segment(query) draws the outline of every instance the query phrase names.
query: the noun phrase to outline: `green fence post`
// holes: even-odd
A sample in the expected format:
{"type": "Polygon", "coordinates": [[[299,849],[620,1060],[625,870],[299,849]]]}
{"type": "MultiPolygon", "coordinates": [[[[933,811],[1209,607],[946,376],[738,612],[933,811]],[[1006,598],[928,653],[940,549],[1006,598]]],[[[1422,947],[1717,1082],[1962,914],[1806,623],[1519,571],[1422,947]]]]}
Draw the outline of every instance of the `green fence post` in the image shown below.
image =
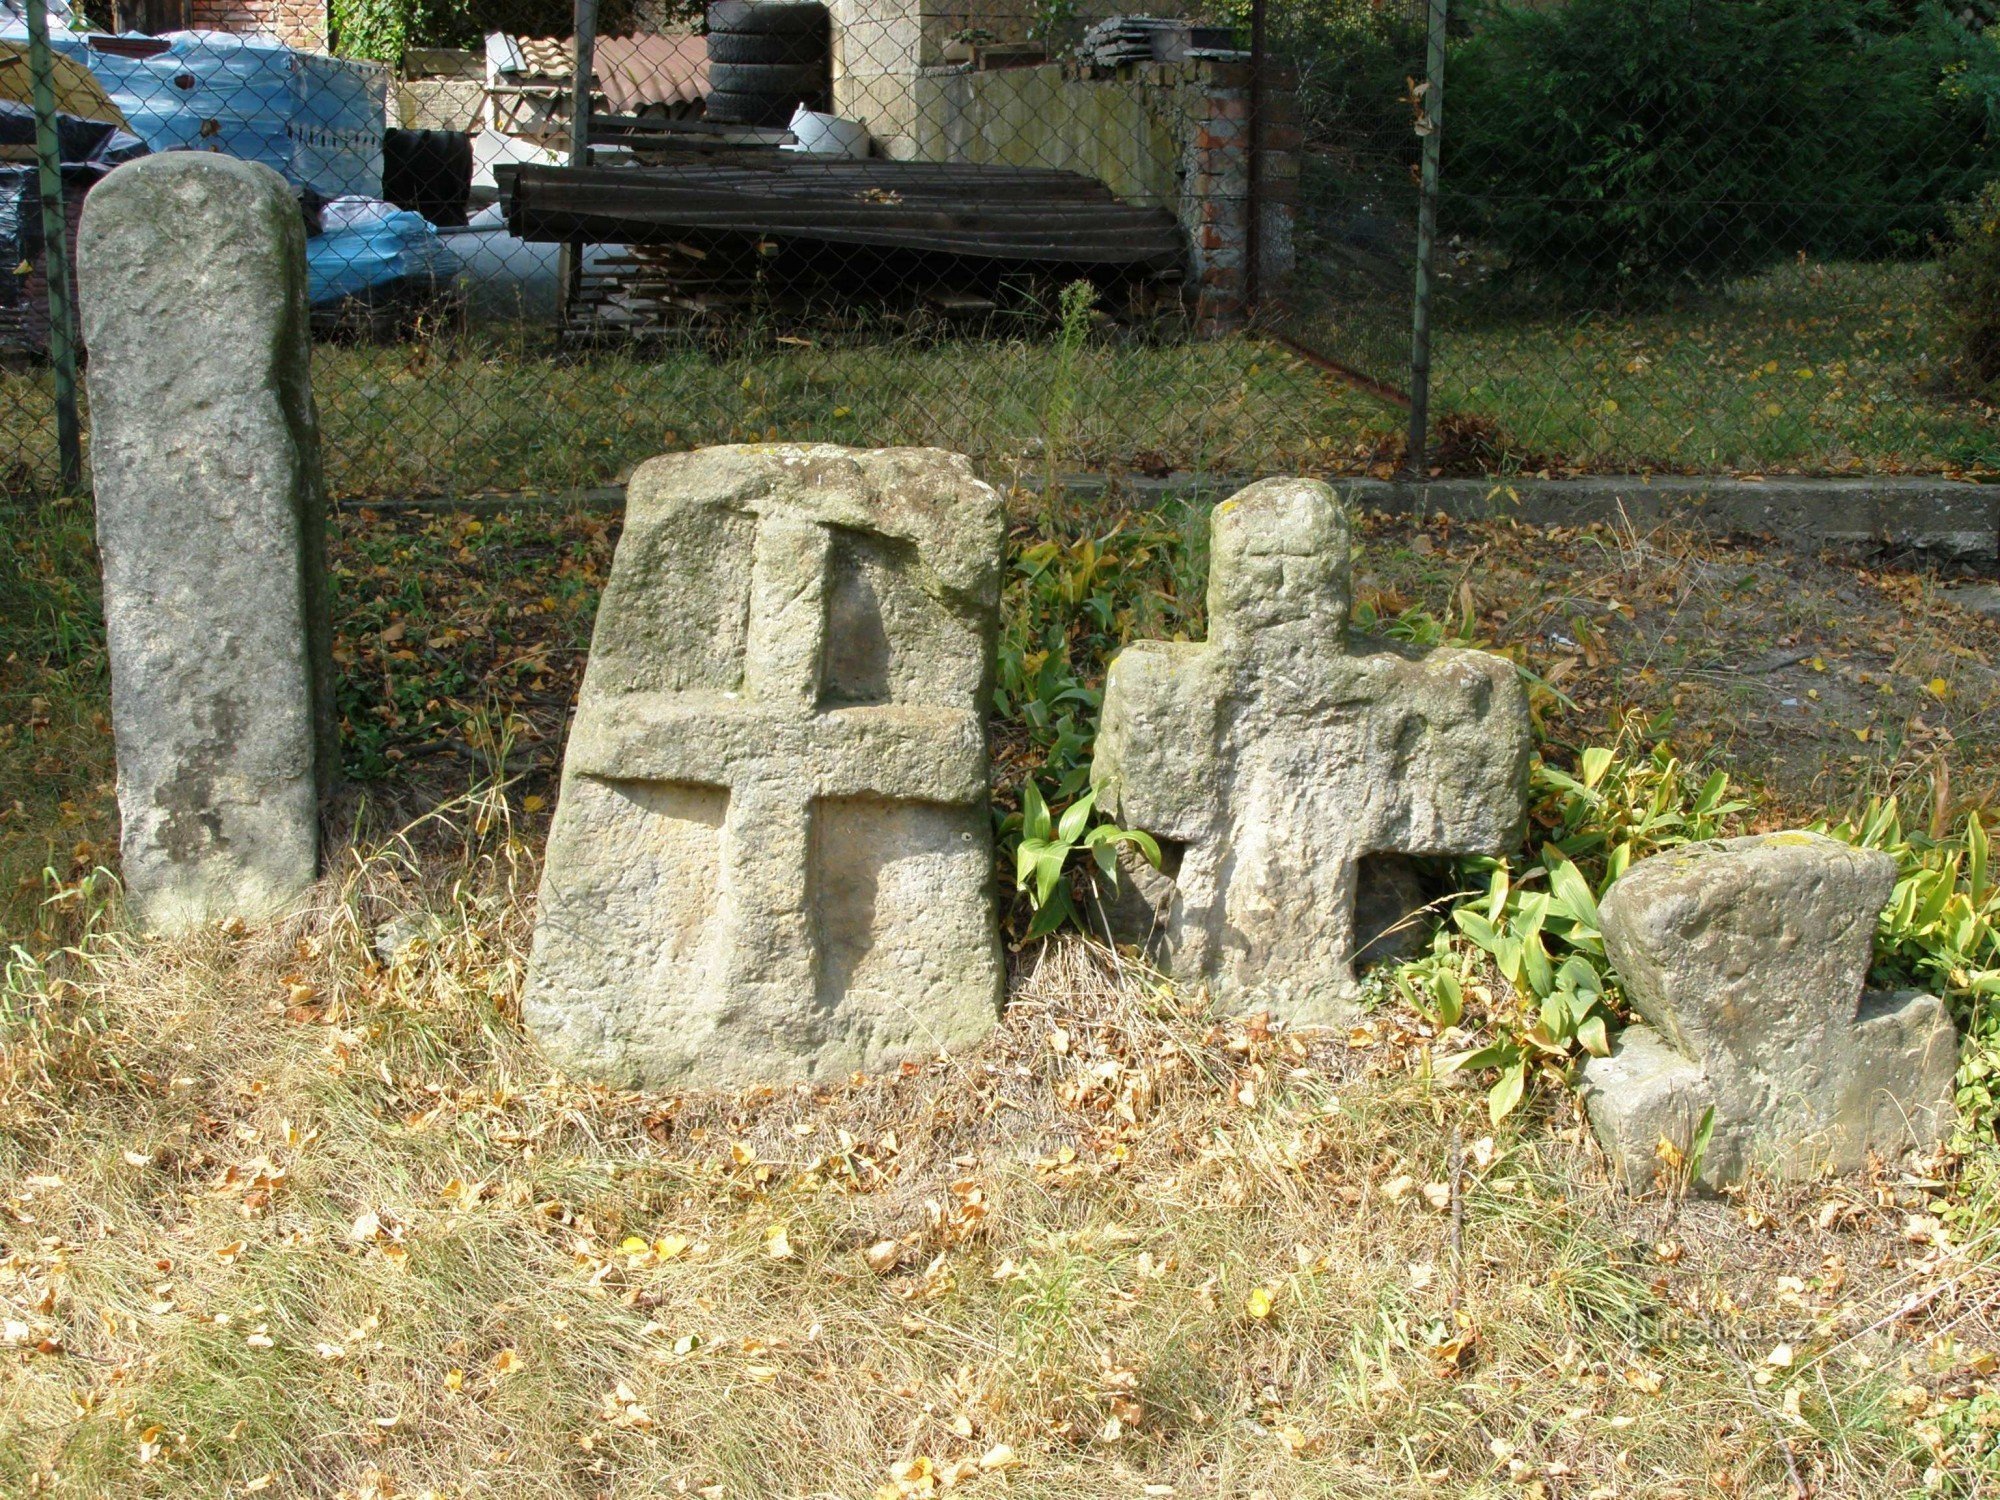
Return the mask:
{"type": "Polygon", "coordinates": [[[1442,127],[1448,0],[1429,0],[1427,75],[1418,130],[1422,137],[1421,180],[1416,255],[1409,420],[1405,462],[1412,477],[1420,480],[1426,477],[1433,276],[1442,127]]]}
{"type": "Polygon", "coordinates": [[[50,359],[54,371],[61,485],[66,494],[78,490],[82,477],[81,437],[77,396],[77,349],[69,270],[68,241],[58,139],[52,59],[48,41],[46,0],[26,0],[25,14],[29,43],[32,98],[36,124],[36,144],[49,306],[50,359]]]}

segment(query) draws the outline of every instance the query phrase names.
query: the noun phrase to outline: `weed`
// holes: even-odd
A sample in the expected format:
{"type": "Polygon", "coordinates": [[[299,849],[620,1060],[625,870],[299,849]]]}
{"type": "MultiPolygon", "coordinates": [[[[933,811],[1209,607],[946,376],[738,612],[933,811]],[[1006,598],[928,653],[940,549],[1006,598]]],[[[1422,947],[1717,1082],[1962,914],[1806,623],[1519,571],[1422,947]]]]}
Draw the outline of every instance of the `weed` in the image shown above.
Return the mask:
{"type": "Polygon", "coordinates": [[[1897,879],[1891,899],[1878,920],[1874,982],[1886,988],[1917,986],[1944,997],[1968,1037],[1959,1075],[1958,1101],[1961,1118],[1969,1132],[1988,1132],[2000,1111],[2000,886],[1989,863],[1990,841],[1978,810],[1968,811],[1954,828],[1906,829],[1900,802],[1892,798],[1873,800],[1864,811],[1839,822],[1819,825],[1820,830],[1858,847],[1883,851],[1896,860],[1897,879]]]}
{"type": "Polygon", "coordinates": [[[1094,868],[1086,865],[1083,872],[1096,892],[1098,877],[1114,882],[1119,878],[1117,856],[1120,846],[1131,846],[1157,870],[1161,859],[1160,847],[1150,834],[1104,822],[1092,826],[1095,792],[1086,792],[1069,805],[1058,820],[1051,813],[1032,778],[1023,783],[1016,846],[1016,889],[1028,896],[1034,914],[1025,935],[1026,941],[1043,937],[1079,916],[1070,896],[1071,861],[1074,854],[1087,853],[1094,868]]]}
{"type": "MultiPolygon", "coordinates": [[[[1479,859],[1461,867],[1476,891],[1451,913],[1457,932],[1490,960],[1506,986],[1506,996],[1489,1017],[1497,1033],[1492,1041],[1448,1059],[1447,1069],[1497,1070],[1487,1101],[1495,1124],[1519,1105],[1535,1072],[1564,1083],[1577,1051],[1606,1056],[1618,1017],[1615,983],[1599,929],[1598,900],[1632,863],[1662,849],[1719,836],[1750,806],[1729,798],[1729,777],[1719,770],[1699,781],[1663,743],[1636,754],[1643,725],[1628,717],[1616,744],[1585,749],[1573,776],[1538,755],[1530,771],[1530,846],[1539,846],[1539,861],[1517,871],[1514,860],[1479,859]]],[[[1456,1024],[1465,981],[1446,941],[1401,980],[1400,988],[1442,1024],[1456,1024]]]]}
{"type": "Polygon", "coordinates": [[[1058,329],[1054,343],[1053,360],[1042,418],[1045,470],[1044,499],[1052,505],[1060,495],[1060,478],[1072,448],[1072,422],[1077,396],[1078,356],[1089,334],[1096,290],[1088,280],[1078,280],[1064,287],[1060,297],[1058,329]]]}

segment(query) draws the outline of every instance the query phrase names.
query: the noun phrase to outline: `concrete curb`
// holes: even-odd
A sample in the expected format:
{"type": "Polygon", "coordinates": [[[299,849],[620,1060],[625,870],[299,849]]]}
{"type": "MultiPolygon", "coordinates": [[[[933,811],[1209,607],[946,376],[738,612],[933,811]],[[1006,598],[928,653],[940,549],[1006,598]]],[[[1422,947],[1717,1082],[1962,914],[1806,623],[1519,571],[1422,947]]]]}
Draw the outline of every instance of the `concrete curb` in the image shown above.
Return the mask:
{"type": "MultiPolygon", "coordinates": [[[[1796,546],[1856,545],[1931,553],[1940,559],[1989,566],[2000,563],[2000,486],[1930,478],[1778,478],[1754,480],[1662,476],[1564,479],[1450,479],[1424,482],[1351,478],[1330,480],[1352,505],[1395,516],[1441,515],[1460,520],[1513,519],[1535,526],[1625,523],[1644,528],[1671,523],[1722,535],[1768,536],[1796,546]]],[[[339,511],[463,511],[481,513],[538,506],[616,512],[624,506],[624,487],[615,484],[573,491],[339,502],[339,511]]],[[[1241,477],[1185,475],[1156,477],[1079,474],[1063,478],[1065,493],[1079,497],[1113,496],[1148,504],[1219,499],[1250,481],[1241,477]]]]}
{"type": "MultiPolygon", "coordinates": [[[[1952,561],[1992,564],[2000,560],[2000,487],[1931,478],[1836,479],[1780,478],[1759,481],[1734,479],[1596,477],[1575,479],[1450,479],[1423,482],[1348,477],[1329,481],[1356,507],[1399,517],[1441,515],[1460,520],[1512,519],[1538,527],[1627,522],[1642,529],[1671,523],[1716,534],[1772,537],[1797,546],[1858,545],[1927,552],[1952,561]]],[[[1219,499],[1246,481],[1187,477],[1143,479],[1080,476],[1064,485],[1073,494],[1101,493],[1115,484],[1122,495],[1219,499]]]]}

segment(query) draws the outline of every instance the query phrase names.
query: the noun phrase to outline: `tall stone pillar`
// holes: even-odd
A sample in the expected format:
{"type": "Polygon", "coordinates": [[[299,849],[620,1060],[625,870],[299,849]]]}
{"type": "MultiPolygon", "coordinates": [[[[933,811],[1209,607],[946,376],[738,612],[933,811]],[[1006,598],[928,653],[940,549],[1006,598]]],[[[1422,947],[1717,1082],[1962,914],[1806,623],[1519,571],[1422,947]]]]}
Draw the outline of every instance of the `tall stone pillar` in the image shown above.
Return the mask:
{"type": "Polygon", "coordinates": [[[318,874],[320,806],[336,772],[318,429],[310,388],[304,227],[294,191],[271,169],[212,153],[162,153],[118,168],[92,191],[83,213],[79,246],[80,300],[90,353],[88,376],[99,545],[102,554],[125,887],[137,921],[156,931],[181,931],[232,917],[267,918],[297,900],[318,874]]]}

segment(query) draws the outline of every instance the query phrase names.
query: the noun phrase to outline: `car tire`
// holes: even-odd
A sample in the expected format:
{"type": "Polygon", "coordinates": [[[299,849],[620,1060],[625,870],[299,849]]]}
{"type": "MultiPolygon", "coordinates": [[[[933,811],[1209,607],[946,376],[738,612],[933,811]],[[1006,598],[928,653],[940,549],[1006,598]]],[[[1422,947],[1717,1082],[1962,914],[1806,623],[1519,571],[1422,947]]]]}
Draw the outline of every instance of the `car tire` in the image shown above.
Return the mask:
{"type": "Polygon", "coordinates": [[[781,96],[723,92],[712,92],[707,96],[705,118],[718,123],[765,127],[783,127],[789,124],[795,110],[803,102],[809,105],[814,101],[809,97],[781,96]]]}
{"type": "Polygon", "coordinates": [[[825,38],[829,32],[828,11],[824,5],[816,3],[799,3],[795,0],[716,0],[707,8],[708,31],[749,35],[815,36],[825,38]]]}
{"type": "Polygon", "coordinates": [[[711,31],[707,35],[707,52],[711,65],[732,65],[817,64],[823,68],[827,65],[828,45],[824,34],[772,34],[711,31]]]}
{"type": "Polygon", "coordinates": [[[829,85],[829,70],[824,62],[777,64],[710,64],[708,81],[711,92],[788,98],[795,102],[823,94],[829,85]]]}

